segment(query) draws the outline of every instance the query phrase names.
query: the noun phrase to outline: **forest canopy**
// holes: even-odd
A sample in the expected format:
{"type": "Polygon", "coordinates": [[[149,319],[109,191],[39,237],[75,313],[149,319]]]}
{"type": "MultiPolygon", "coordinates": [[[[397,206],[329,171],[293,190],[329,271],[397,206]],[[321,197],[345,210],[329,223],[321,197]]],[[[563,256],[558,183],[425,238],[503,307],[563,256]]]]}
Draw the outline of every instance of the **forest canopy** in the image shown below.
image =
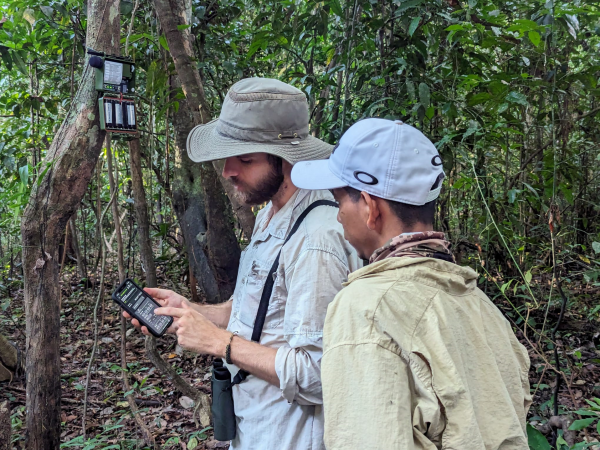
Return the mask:
{"type": "Polygon", "coordinates": [[[127,330],[109,296],[125,275],[144,285],[172,287],[196,301],[218,303],[231,297],[240,252],[250,239],[256,211],[236,204],[217,165],[191,163],[185,151],[186,135],[192,127],[217,117],[229,87],[244,77],[276,78],[304,91],[309,102],[310,134],[334,145],[353,123],[368,117],[399,119],[418,128],[435,144],[442,158],[446,178],[436,213],[436,228],[447,234],[459,264],[472,267],[479,275],[478,285],[504,313],[531,357],[530,380],[534,402],[528,417],[529,446],[534,450],[600,447],[600,219],[600,9],[597,1],[453,0],[196,1],[0,0],[0,438],[3,401],[8,401],[13,444],[2,448],[44,448],[42,443],[27,447],[24,441],[41,432],[27,415],[25,391],[53,376],[58,393],[46,412],[57,411],[56,428],[38,442],[60,442],[64,447],[107,448],[212,448],[216,445],[202,411],[207,402],[209,359],[183,352],[170,337],[148,342],[127,330]],[[135,92],[139,138],[128,140],[98,129],[96,95],[88,62],[88,49],[131,58],[136,70],[135,92]],[[45,314],[55,334],[57,372],[40,373],[26,386],[24,372],[36,366],[30,351],[36,344],[40,355],[50,352],[33,334],[45,314]],[[47,269],[53,287],[36,294],[45,281],[30,281],[47,269]],[[52,204],[61,189],[73,193],[68,202],[52,204]],[[33,241],[48,246],[45,254],[28,253],[33,241]],[[90,127],[70,133],[84,120],[90,127]]]}

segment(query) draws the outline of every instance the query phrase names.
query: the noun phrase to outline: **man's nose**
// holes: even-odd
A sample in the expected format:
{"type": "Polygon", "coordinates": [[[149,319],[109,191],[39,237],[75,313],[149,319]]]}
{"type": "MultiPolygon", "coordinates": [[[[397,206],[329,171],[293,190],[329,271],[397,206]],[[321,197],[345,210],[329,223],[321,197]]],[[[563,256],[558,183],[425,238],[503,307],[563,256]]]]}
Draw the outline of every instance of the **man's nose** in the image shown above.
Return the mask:
{"type": "Polygon", "coordinates": [[[231,177],[236,176],[239,174],[237,169],[237,165],[234,157],[230,157],[225,160],[225,163],[223,167],[222,174],[223,177],[227,178],[231,177]]]}

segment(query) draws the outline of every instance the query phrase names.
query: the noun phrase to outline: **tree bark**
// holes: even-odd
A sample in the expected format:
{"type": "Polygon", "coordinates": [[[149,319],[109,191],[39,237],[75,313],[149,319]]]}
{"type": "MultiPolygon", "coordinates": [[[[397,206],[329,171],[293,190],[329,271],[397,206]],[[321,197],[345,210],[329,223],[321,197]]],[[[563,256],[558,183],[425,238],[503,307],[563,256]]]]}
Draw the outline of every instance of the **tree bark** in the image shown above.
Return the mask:
{"type": "Polygon", "coordinates": [[[82,279],[86,276],[85,271],[83,257],[79,246],[78,235],[76,225],[77,209],[70,218],[69,223],[71,241],[76,259],[77,268],[78,276],[82,279]]]}
{"type": "Polygon", "coordinates": [[[0,450],[11,450],[11,423],[9,403],[6,401],[0,405],[0,450]]]}
{"type": "Polygon", "coordinates": [[[147,203],[143,182],[143,177],[141,161],[141,147],[139,139],[132,139],[129,143],[130,166],[133,191],[134,204],[137,223],[138,237],[138,241],[140,249],[140,256],[145,274],[146,282],[149,287],[157,287],[156,269],[153,252],[151,245],[149,221],[147,203]]]}
{"type": "MultiPolygon", "coordinates": [[[[105,135],[99,128],[97,93],[94,88],[94,69],[89,66],[86,61],[81,78],[81,82],[68,113],[46,154],[45,165],[51,165],[39,182],[34,182],[28,205],[24,211],[21,223],[22,244],[23,248],[24,298],[26,317],[26,364],[27,384],[26,407],[26,449],[31,450],[59,449],[60,441],[60,316],[59,299],[60,295],[58,249],[67,222],[80,203],[92,176],[105,135]]],[[[120,39],[120,0],[88,0],[87,46],[99,51],[113,53],[118,50],[120,39]]]]}
{"type": "MultiPolygon", "coordinates": [[[[217,173],[211,164],[202,164],[202,172],[205,176],[201,178],[202,186],[204,190],[208,230],[206,241],[208,245],[209,259],[215,271],[219,284],[221,301],[227,300],[235,285],[240,252],[232,227],[231,221],[225,216],[229,202],[223,193],[222,183],[228,183],[217,173]]],[[[176,27],[186,24],[186,16],[185,9],[180,0],[155,0],[155,9],[167,40],[177,73],[191,113],[193,124],[197,125],[207,123],[211,117],[200,76],[193,63],[194,54],[192,49],[188,30],[181,31],[176,27]]],[[[251,233],[254,223],[243,225],[245,234],[251,233]]],[[[232,196],[228,199],[233,203],[236,210],[246,208],[236,203],[236,199],[232,196]]],[[[244,221],[248,220],[249,216],[245,214],[244,221]]]]}
{"type": "Polygon", "coordinates": [[[204,200],[201,183],[201,166],[192,162],[187,155],[186,146],[187,136],[194,125],[186,100],[182,99],[179,103],[179,108],[173,117],[176,150],[175,159],[175,164],[172,194],[173,206],[181,228],[184,239],[190,266],[207,301],[214,304],[219,301],[219,292],[216,279],[204,250],[206,246],[196,237],[204,236],[207,230],[204,200]]]}

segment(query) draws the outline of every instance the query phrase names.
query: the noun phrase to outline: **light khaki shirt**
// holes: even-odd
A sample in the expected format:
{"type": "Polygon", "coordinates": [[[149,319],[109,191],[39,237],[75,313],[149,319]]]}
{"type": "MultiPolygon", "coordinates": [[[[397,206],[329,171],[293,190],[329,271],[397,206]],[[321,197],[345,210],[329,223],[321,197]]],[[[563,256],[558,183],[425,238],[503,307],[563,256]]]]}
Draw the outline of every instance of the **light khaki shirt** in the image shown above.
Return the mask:
{"type": "Polygon", "coordinates": [[[374,449],[379,450],[444,449],[463,450],[528,449],[525,418],[531,401],[528,378],[529,358],[526,350],[517,340],[510,325],[497,308],[476,286],[477,274],[473,270],[437,259],[401,257],[384,259],[352,273],[346,286],[329,306],[324,329],[324,354],[322,362],[322,377],[325,420],[325,442],[327,450],[374,449]]]}
{"type": "MultiPolygon", "coordinates": [[[[343,237],[343,230],[337,219],[338,208],[320,205],[310,212],[296,232],[283,247],[284,242],[297,219],[308,206],[318,200],[334,200],[329,191],[311,191],[299,189],[281,209],[274,214],[271,202],[259,212],[251,241],[242,254],[228,329],[250,340],[266,277],[277,255],[281,251],[280,259],[260,341],[262,345],[277,349],[275,369],[280,382],[278,387],[251,375],[243,382],[233,387],[234,406],[237,422],[237,435],[229,448],[237,450],[271,449],[284,450],[324,450],[323,437],[324,423],[320,374],[322,351],[322,331],[328,305],[339,291],[351,272],[363,266],[356,252],[343,237]]],[[[235,365],[228,365],[233,378],[239,370],[235,365]]]]}

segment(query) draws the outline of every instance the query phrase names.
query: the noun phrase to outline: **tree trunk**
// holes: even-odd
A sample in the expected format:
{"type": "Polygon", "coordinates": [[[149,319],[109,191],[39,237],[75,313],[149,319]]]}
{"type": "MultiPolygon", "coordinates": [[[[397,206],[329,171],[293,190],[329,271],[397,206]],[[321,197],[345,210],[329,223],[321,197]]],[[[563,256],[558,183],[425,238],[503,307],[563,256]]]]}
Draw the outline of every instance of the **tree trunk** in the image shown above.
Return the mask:
{"type": "MultiPolygon", "coordinates": [[[[24,288],[24,300],[26,316],[26,364],[27,384],[26,407],[26,449],[31,450],[46,450],[59,448],[60,434],[60,316],[59,299],[60,295],[58,249],[67,222],[81,202],[91,178],[103,143],[105,132],[99,129],[97,93],[94,88],[94,69],[89,66],[86,59],[79,87],[66,117],[47,152],[44,167],[52,164],[39,181],[34,183],[28,204],[24,211],[21,224],[23,254],[24,288]]],[[[120,0],[88,0],[87,47],[113,54],[119,49],[120,37],[120,0]]]]}
{"type": "MultiPolygon", "coordinates": [[[[215,271],[218,280],[221,300],[227,300],[235,285],[239,260],[240,250],[230,221],[226,214],[229,209],[227,199],[223,193],[222,184],[225,180],[217,174],[213,166],[209,164],[202,164],[202,174],[201,181],[205,196],[206,213],[208,229],[206,241],[209,247],[209,260],[215,271]]],[[[170,50],[192,117],[194,125],[206,123],[210,120],[210,112],[199,73],[193,63],[193,52],[190,41],[188,30],[179,31],[178,26],[186,24],[186,12],[181,0],[155,0],[155,9],[167,40],[170,50]]],[[[246,224],[244,227],[247,234],[253,228],[253,224],[246,224]]],[[[239,209],[233,196],[228,199],[234,204],[234,209],[239,209]]]]}
{"type": "Polygon", "coordinates": [[[132,139],[129,143],[130,166],[133,191],[134,204],[137,222],[138,239],[140,250],[140,256],[145,274],[147,285],[152,288],[157,286],[156,269],[153,252],[151,244],[148,212],[147,203],[143,182],[143,176],[141,162],[141,147],[139,139],[132,139]]]}
{"type": "Polygon", "coordinates": [[[83,257],[79,246],[78,235],[76,225],[77,209],[73,214],[69,222],[70,233],[72,246],[75,254],[76,259],[78,276],[82,279],[86,276],[85,271],[83,257]]]}
{"type": "Polygon", "coordinates": [[[0,450],[11,450],[11,423],[9,403],[6,401],[0,405],[0,450]]]}
{"type": "Polygon", "coordinates": [[[216,279],[204,251],[205,245],[199,241],[198,236],[204,236],[207,230],[204,200],[201,183],[201,166],[192,162],[187,155],[186,146],[187,136],[193,126],[193,121],[186,100],[182,99],[179,103],[179,110],[174,114],[173,121],[175,136],[176,153],[172,195],[173,206],[183,234],[190,266],[207,301],[211,303],[219,302],[219,292],[216,279]]]}

